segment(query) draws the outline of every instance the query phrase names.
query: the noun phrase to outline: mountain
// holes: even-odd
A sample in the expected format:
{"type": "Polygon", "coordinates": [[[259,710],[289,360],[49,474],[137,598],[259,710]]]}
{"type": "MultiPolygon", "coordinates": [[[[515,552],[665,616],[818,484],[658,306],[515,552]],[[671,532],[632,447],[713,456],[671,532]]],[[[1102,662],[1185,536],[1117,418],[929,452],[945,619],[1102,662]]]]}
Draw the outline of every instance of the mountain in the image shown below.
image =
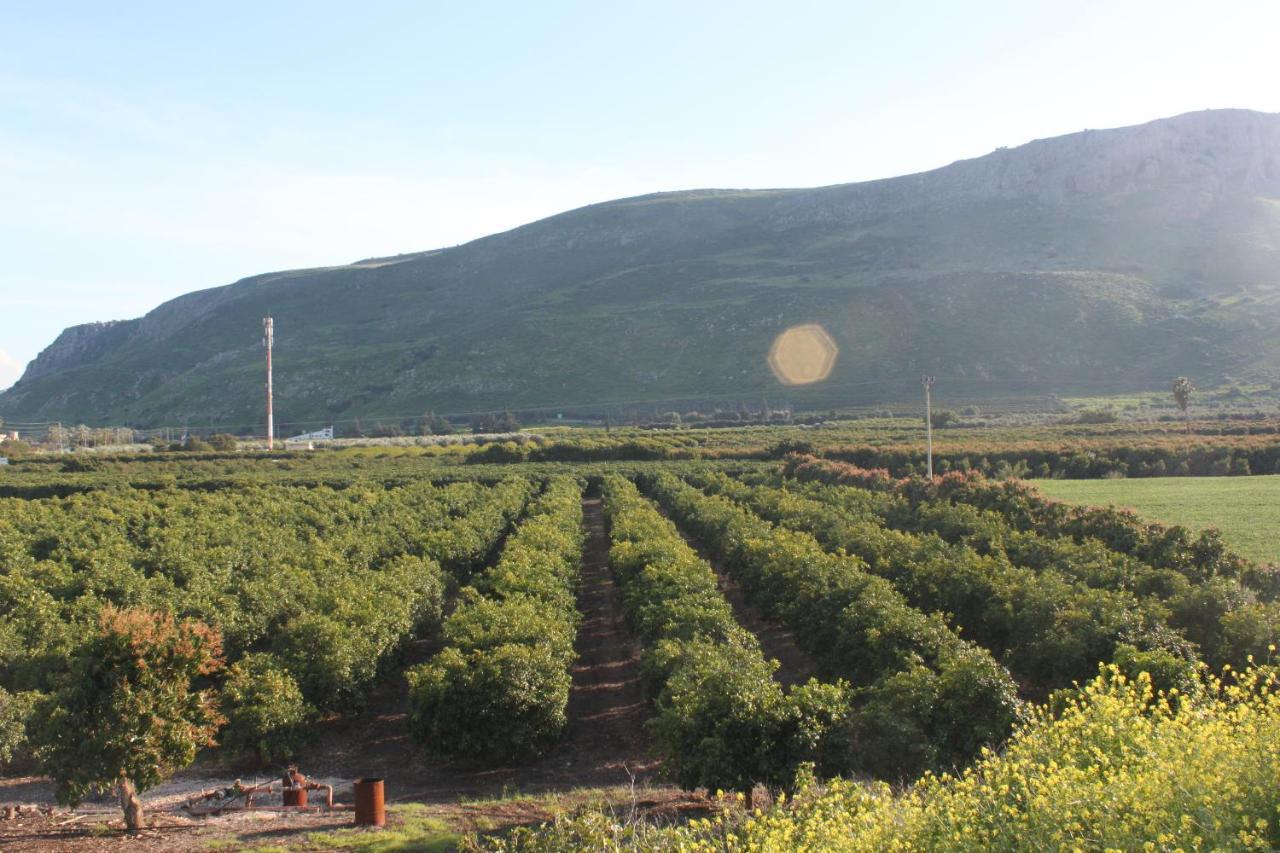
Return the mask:
{"type": "Polygon", "coordinates": [[[317,269],[270,273],[173,299],[140,318],[68,328],[31,363],[21,380],[0,397],[0,417],[94,423],[255,425],[261,423],[261,317],[276,317],[276,408],[282,421],[327,421],[420,413],[616,405],[645,401],[729,400],[810,405],[874,401],[915,393],[922,370],[966,398],[1166,387],[1172,376],[1187,373],[1203,383],[1275,377],[1280,350],[1280,115],[1216,109],[1119,129],[1088,131],[1037,141],[906,177],[809,189],[705,190],[648,195],[585,207],[457,247],[317,269]],[[829,379],[806,387],[780,385],[766,358],[776,335],[795,324],[823,325],[840,350],[829,379]]]}

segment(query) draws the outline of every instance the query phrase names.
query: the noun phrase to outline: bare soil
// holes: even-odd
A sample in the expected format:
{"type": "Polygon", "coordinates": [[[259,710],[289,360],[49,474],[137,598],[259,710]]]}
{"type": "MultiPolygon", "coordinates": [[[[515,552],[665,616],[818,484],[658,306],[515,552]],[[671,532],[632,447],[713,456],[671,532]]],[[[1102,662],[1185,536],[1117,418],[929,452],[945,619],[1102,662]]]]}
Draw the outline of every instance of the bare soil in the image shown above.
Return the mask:
{"type": "Polygon", "coordinates": [[[812,659],[797,645],[794,635],[787,629],[763,616],[757,607],[748,600],[746,594],[718,559],[699,540],[677,524],[677,528],[685,540],[712,568],[716,575],[718,587],[730,604],[737,622],[757,637],[766,658],[777,660],[779,665],[774,678],[785,687],[803,684],[819,672],[812,659]]]}
{"type": "Polygon", "coordinates": [[[569,735],[545,761],[575,768],[575,778],[589,780],[589,784],[617,784],[622,781],[653,782],[659,763],[647,750],[643,726],[649,709],[640,682],[640,649],[625,629],[617,590],[608,567],[608,541],[604,528],[601,501],[597,498],[583,500],[585,539],[578,607],[582,618],[576,644],[578,658],[573,670],[573,680],[568,709],[569,735]]]}

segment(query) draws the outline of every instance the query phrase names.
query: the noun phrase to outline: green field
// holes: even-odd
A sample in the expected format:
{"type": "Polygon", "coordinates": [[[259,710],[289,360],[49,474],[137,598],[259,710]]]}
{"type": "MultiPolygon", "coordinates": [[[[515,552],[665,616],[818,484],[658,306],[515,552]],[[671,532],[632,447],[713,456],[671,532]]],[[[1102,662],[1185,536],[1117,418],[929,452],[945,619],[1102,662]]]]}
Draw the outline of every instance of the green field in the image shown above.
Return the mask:
{"type": "Polygon", "coordinates": [[[1218,527],[1232,547],[1255,560],[1266,562],[1280,562],[1280,475],[1246,477],[1199,477],[1089,480],[1039,480],[1034,483],[1048,496],[1073,503],[1130,507],[1150,519],[1199,529],[1218,527]]]}

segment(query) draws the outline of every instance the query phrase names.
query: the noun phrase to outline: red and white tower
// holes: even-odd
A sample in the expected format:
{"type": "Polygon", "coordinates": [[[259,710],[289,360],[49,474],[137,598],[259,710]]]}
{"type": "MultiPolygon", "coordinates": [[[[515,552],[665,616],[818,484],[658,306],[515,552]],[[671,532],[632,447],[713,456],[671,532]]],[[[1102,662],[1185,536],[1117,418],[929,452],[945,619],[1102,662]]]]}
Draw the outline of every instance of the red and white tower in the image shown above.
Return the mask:
{"type": "Polygon", "coordinates": [[[269,316],[263,319],[264,337],[264,345],[266,349],[266,370],[267,374],[266,385],[267,450],[272,450],[274,446],[273,390],[272,352],[273,348],[273,319],[269,316]]]}

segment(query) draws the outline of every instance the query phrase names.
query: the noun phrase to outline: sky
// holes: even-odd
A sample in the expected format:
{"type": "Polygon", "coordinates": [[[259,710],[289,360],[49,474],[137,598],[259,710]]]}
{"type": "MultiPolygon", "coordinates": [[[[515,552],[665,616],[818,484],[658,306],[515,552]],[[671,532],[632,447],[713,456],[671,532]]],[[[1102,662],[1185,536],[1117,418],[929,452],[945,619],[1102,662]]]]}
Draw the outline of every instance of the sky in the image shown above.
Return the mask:
{"type": "Polygon", "coordinates": [[[1280,4],[1273,2],[1091,2],[694,2],[416,2],[22,3],[0,2],[0,389],[16,381],[26,363],[70,324],[139,316],[167,299],[265,271],[324,265],[452,245],[589,203],[656,191],[708,187],[814,186],[917,172],[1046,136],[1130,124],[1204,108],[1241,107],[1280,113],[1280,4]]]}

